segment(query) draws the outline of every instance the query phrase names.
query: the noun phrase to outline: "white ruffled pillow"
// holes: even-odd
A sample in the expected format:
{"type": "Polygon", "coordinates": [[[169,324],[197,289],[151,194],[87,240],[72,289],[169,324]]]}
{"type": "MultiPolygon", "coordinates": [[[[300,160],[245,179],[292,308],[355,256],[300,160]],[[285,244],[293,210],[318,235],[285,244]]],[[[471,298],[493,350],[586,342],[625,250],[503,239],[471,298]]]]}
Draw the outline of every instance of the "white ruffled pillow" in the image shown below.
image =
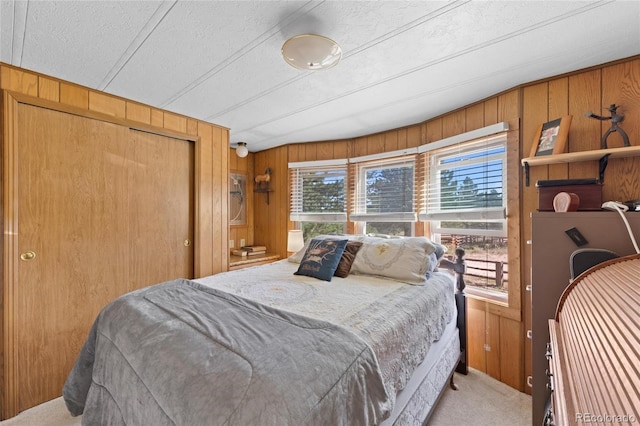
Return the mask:
{"type": "Polygon", "coordinates": [[[352,265],[351,273],[355,274],[380,276],[394,280],[416,285],[425,284],[431,262],[429,255],[436,252],[438,246],[425,237],[409,237],[394,239],[390,239],[374,237],[365,237],[361,240],[363,243],[352,265]]]}

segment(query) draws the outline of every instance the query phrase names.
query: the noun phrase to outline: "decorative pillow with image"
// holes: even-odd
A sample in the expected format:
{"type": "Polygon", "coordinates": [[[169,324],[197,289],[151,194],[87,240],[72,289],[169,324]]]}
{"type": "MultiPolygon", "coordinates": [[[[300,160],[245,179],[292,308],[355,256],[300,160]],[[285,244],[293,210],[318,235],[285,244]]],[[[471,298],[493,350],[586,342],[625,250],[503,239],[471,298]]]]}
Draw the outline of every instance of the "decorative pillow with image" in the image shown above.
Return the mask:
{"type": "Polygon", "coordinates": [[[350,272],[357,253],[361,247],[363,243],[358,241],[348,241],[337,268],[334,274],[334,276],[345,278],[349,275],[350,272]]]}
{"type": "Polygon", "coordinates": [[[357,274],[382,276],[390,279],[407,283],[420,285],[426,282],[426,275],[429,268],[430,260],[428,255],[436,252],[436,245],[426,238],[422,237],[409,237],[394,239],[367,237],[363,239],[363,245],[355,258],[351,272],[357,274]]]}
{"type": "MultiPolygon", "coordinates": [[[[326,239],[335,240],[347,239],[351,241],[361,241],[364,237],[363,235],[341,234],[324,234],[313,237],[313,239],[324,240],[326,239]]],[[[309,245],[311,238],[305,242],[303,247],[297,252],[291,256],[287,258],[288,261],[294,263],[300,263],[303,257],[306,252],[309,245]]]]}
{"type": "Polygon", "coordinates": [[[299,269],[293,274],[308,276],[327,281],[331,281],[340,261],[348,241],[347,239],[339,240],[327,239],[323,240],[314,238],[309,243],[300,264],[299,269]]]}

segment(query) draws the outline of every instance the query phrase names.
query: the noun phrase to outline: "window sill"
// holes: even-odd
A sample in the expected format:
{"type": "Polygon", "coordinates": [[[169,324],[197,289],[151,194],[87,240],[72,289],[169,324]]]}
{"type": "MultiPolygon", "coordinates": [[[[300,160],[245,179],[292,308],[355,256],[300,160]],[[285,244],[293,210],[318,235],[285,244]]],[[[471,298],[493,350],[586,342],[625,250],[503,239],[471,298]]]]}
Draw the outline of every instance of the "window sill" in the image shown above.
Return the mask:
{"type": "Polygon", "coordinates": [[[464,290],[467,296],[476,299],[486,301],[500,305],[504,307],[509,307],[508,300],[508,293],[500,293],[475,287],[470,286],[466,286],[464,290]]]}

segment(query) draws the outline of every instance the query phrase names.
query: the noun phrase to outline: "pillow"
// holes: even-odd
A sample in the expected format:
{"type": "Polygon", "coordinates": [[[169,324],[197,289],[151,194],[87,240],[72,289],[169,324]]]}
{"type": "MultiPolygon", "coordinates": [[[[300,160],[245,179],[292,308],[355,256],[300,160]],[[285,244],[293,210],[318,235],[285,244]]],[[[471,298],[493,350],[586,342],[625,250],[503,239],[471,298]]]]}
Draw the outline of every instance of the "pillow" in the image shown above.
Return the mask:
{"type": "Polygon", "coordinates": [[[426,277],[428,280],[430,277],[432,272],[438,271],[438,267],[440,262],[447,250],[447,247],[437,243],[433,243],[436,247],[436,251],[429,255],[429,263],[427,272],[426,277]]]}
{"type": "Polygon", "coordinates": [[[352,265],[352,273],[357,274],[382,276],[390,279],[407,283],[420,285],[426,283],[426,275],[430,261],[428,255],[436,252],[436,245],[424,237],[409,237],[394,239],[387,239],[371,237],[365,237],[361,248],[352,265]]]}
{"type": "Polygon", "coordinates": [[[428,261],[427,271],[425,275],[427,280],[431,277],[431,274],[437,270],[437,267],[439,263],[439,259],[436,252],[429,254],[428,257],[429,263],[428,261]]]}
{"type": "Polygon", "coordinates": [[[358,241],[348,241],[345,248],[337,268],[335,272],[334,271],[334,276],[345,278],[349,275],[352,265],[355,259],[357,253],[361,247],[363,243],[358,241]]]}
{"type": "Polygon", "coordinates": [[[331,281],[340,261],[348,240],[339,240],[327,239],[323,240],[314,238],[310,242],[297,270],[293,275],[303,275],[312,277],[327,281],[331,281]]]}
{"type": "MultiPolygon", "coordinates": [[[[324,234],[313,237],[315,239],[322,240],[326,239],[337,240],[343,239],[354,240],[360,240],[364,237],[362,235],[332,234],[324,234]]],[[[309,245],[310,239],[305,242],[303,247],[297,252],[291,256],[287,259],[289,262],[296,263],[300,263],[309,245]]]]}

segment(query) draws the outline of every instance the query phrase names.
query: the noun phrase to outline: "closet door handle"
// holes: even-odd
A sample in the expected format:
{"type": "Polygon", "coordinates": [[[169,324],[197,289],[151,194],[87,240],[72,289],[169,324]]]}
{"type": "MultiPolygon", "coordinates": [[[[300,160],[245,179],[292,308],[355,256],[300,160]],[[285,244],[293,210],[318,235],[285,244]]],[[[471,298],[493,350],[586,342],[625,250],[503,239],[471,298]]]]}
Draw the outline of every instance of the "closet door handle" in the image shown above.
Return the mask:
{"type": "Polygon", "coordinates": [[[33,259],[36,257],[36,253],[32,251],[29,251],[25,252],[20,255],[20,259],[24,261],[28,261],[33,259]]]}
{"type": "Polygon", "coordinates": [[[185,247],[189,247],[191,244],[191,243],[190,239],[185,239],[183,243],[185,247]]]}

